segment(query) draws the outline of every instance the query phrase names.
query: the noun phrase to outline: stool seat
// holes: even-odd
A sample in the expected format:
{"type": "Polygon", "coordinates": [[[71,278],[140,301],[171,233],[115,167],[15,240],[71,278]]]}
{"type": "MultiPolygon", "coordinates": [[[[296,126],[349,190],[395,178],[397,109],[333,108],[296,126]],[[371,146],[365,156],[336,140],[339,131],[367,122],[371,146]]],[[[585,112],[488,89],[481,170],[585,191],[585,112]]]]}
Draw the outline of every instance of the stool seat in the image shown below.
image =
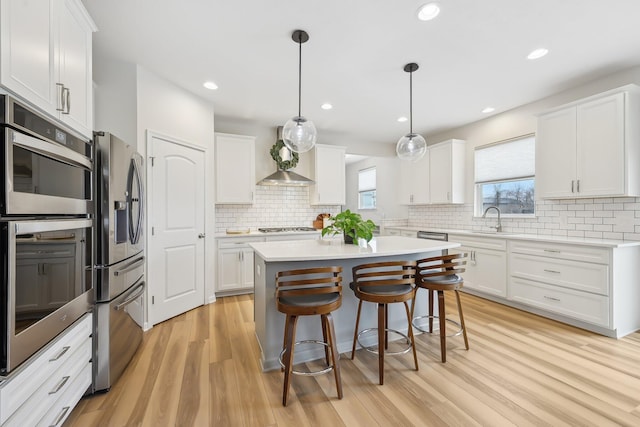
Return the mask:
{"type": "Polygon", "coordinates": [[[418,362],[411,322],[411,316],[407,301],[415,298],[415,283],[416,261],[387,261],[360,265],[353,267],[353,281],[350,286],[359,302],[356,320],[351,358],[353,360],[355,356],[356,344],[360,334],[377,329],[373,328],[358,331],[363,300],[378,304],[378,315],[377,334],[378,340],[377,349],[362,346],[365,350],[378,354],[379,385],[384,384],[384,356],[404,354],[413,349],[415,367],[418,371],[418,362]],[[402,302],[407,316],[407,335],[388,328],[388,304],[402,302]],[[394,332],[399,334],[407,340],[407,347],[401,351],[393,352],[388,352],[388,332],[394,332]]]}
{"type": "Polygon", "coordinates": [[[280,360],[284,373],[284,382],[282,404],[286,407],[292,374],[309,375],[316,375],[333,371],[339,400],[343,397],[337,344],[331,312],[337,309],[341,306],[342,279],[340,275],[342,268],[334,266],[281,271],[276,274],[276,292],[275,296],[277,311],[286,314],[283,344],[280,360]],[[299,343],[320,344],[324,346],[325,356],[327,367],[311,373],[304,373],[293,369],[293,355],[296,344],[295,335],[298,316],[320,315],[322,327],[323,341],[317,340],[306,340],[299,343]]]}
{"type": "Polygon", "coordinates": [[[417,289],[424,289],[428,291],[428,315],[414,317],[415,303],[414,298],[411,310],[412,322],[428,318],[428,330],[424,330],[415,323],[416,328],[424,332],[433,333],[433,319],[438,319],[438,327],[439,331],[442,363],[446,363],[446,321],[452,323],[459,327],[458,331],[450,336],[463,335],[465,347],[468,351],[469,347],[459,292],[465,282],[460,274],[465,271],[466,253],[461,253],[427,258],[417,261],[417,276],[416,283],[417,289]],[[458,310],[459,322],[446,318],[445,308],[444,291],[453,291],[456,296],[458,310]],[[434,293],[438,298],[438,315],[434,315],[434,293]]]}

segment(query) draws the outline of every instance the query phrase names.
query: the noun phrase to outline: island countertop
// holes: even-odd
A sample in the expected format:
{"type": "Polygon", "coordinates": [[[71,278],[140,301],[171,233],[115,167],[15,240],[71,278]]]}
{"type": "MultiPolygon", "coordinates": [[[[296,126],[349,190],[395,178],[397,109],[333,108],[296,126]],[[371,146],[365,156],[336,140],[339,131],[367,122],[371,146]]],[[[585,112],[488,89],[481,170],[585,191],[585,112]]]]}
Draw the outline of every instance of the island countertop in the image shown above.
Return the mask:
{"type": "Polygon", "coordinates": [[[366,247],[353,244],[346,244],[340,239],[263,242],[255,242],[249,244],[262,259],[267,262],[300,261],[351,259],[358,258],[370,258],[412,254],[439,251],[456,248],[461,244],[454,242],[447,242],[398,236],[379,236],[368,242],[366,247]]]}

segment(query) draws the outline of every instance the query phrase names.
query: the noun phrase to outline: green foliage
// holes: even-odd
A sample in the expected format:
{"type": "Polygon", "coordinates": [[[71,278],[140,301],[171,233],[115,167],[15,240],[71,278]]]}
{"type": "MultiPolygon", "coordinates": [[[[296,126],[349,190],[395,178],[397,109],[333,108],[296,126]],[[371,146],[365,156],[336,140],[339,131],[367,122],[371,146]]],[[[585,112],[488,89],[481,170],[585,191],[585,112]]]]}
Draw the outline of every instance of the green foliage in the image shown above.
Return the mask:
{"type": "Polygon", "coordinates": [[[365,239],[368,243],[373,237],[373,232],[376,226],[374,222],[370,220],[363,220],[362,216],[347,209],[333,217],[333,223],[322,229],[322,236],[329,234],[342,234],[352,237],[354,244],[358,244],[358,239],[360,238],[365,239]]]}
{"type": "Polygon", "coordinates": [[[278,166],[279,170],[287,170],[293,168],[298,164],[299,158],[299,153],[291,151],[291,160],[283,160],[280,155],[280,151],[285,145],[283,140],[279,140],[271,147],[270,152],[271,156],[278,166]]]}

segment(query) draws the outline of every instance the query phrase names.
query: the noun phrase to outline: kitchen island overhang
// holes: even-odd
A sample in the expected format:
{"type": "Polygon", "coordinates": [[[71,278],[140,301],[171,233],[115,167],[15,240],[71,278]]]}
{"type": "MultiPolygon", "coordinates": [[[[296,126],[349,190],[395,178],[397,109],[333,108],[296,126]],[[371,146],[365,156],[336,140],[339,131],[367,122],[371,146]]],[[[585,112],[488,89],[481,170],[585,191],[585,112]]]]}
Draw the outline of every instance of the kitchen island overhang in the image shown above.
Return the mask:
{"type": "MultiPolygon", "coordinates": [[[[366,247],[343,243],[337,239],[327,240],[286,241],[272,242],[257,242],[249,244],[254,250],[254,315],[256,336],[261,350],[261,366],[264,371],[279,369],[278,357],[282,349],[285,316],[277,311],[275,300],[275,276],[278,271],[335,265],[343,267],[342,278],[343,289],[342,296],[342,305],[333,315],[339,353],[350,352],[352,344],[358,302],[349,286],[352,279],[352,268],[356,265],[383,261],[404,260],[417,260],[428,257],[440,255],[446,250],[460,247],[460,243],[437,241],[397,236],[381,236],[373,239],[366,247]]],[[[299,319],[296,334],[296,341],[322,338],[322,333],[319,323],[313,316],[306,316],[299,319]]],[[[404,307],[389,307],[389,328],[406,333],[407,323],[404,307]]],[[[377,309],[374,304],[364,304],[361,316],[361,328],[375,327],[377,320],[377,309]]],[[[322,358],[324,354],[323,348],[296,348],[296,363],[322,358]]],[[[418,292],[416,307],[416,313],[423,313],[427,311],[426,293],[418,292]]]]}

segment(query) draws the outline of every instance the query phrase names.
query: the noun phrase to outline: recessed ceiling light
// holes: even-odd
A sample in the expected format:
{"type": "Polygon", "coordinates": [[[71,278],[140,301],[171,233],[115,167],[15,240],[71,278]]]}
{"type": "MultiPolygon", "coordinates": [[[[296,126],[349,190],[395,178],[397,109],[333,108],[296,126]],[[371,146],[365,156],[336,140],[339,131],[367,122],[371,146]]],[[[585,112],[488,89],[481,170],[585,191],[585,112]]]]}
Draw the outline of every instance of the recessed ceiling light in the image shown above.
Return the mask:
{"type": "Polygon", "coordinates": [[[219,88],[218,87],[215,83],[211,81],[208,81],[203,84],[203,86],[206,88],[211,90],[215,90],[219,88]]]}
{"type": "Polygon", "coordinates": [[[494,107],[487,107],[482,110],[482,113],[490,113],[496,110],[495,109],[494,107]]]}
{"type": "Polygon", "coordinates": [[[321,108],[325,110],[329,110],[333,108],[332,104],[328,103],[325,103],[321,105],[321,108]]]}
{"type": "Polygon", "coordinates": [[[543,57],[548,54],[548,49],[544,48],[540,48],[533,50],[527,57],[528,59],[533,60],[543,57]]]}
{"type": "Polygon", "coordinates": [[[440,11],[440,7],[438,3],[432,2],[433,3],[428,3],[424,5],[419,8],[417,13],[418,19],[424,21],[428,21],[433,19],[439,15],[440,11]]]}
{"type": "Polygon", "coordinates": [[[403,116],[404,117],[400,117],[396,120],[399,122],[405,122],[409,119],[408,118],[403,116]]]}

